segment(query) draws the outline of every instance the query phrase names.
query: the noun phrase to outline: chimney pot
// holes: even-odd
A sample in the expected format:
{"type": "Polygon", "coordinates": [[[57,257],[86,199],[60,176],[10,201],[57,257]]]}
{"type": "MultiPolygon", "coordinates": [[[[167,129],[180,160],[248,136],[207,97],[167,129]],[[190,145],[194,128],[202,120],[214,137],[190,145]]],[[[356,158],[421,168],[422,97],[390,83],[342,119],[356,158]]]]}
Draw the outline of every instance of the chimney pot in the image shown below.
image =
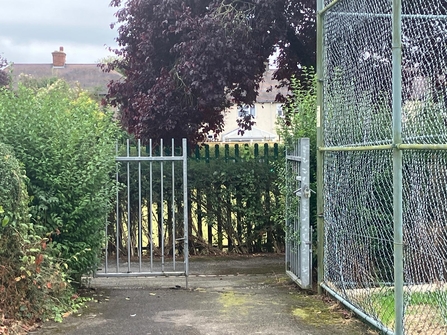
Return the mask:
{"type": "Polygon", "coordinates": [[[64,67],[66,62],[66,53],[64,52],[64,48],[61,46],[59,49],[59,51],[55,51],[52,53],[53,59],[53,67],[64,67]]]}

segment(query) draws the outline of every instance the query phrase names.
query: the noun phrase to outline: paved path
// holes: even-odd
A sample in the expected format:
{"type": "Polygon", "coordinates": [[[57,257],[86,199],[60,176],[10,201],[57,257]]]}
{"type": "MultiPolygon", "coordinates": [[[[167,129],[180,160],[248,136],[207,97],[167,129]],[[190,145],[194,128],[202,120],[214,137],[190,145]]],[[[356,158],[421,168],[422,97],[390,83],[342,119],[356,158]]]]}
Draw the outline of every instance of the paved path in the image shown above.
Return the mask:
{"type": "Polygon", "coordinates": [[[240,257],[232,259],[208,258],[196,259],[191,262],[191,273],[188,290],[184,278],[96,278],[92,280],[91,285],[94,300],[85,311],[67,318],[62,324],[46,323],[43,328],[31,334],[44,335],[66,334],[71,335],[160,335],[164,334],[199,335],[295,334],[300,335],[355,335],[374,334],[364,324],[353,318],[346,319],[346,313],[335,312],[331,310],[331,305],[322,301],[321,297],[300,291],[284,274],[284,266],[282,257],[260,257],[240,257]]]}

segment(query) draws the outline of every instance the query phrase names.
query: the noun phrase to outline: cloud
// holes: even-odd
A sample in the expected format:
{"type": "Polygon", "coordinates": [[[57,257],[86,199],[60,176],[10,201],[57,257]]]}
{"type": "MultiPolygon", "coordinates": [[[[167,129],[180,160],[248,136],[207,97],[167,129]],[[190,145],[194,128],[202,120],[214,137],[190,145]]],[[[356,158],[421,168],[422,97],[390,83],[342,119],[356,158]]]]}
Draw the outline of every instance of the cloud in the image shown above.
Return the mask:
{"type": "Polygon", "coordinates": [[[92,63],[110,54],[106,49],[105,45],[112,47],[116,47],[114,40],[118,33],[110,29],[110,23],[115,21],[114,14],[117,9],[109,7],[109,0],[79,0],[69,2],[65,1],[43,0],[38,1],[30,0],[15,0],[2,4],[0,15],[0,53],[9,61],[19,63],[51,63],[51,52],[63,45],[67,54],[67,63],[92,63]]]}
{"type": "Polygon", "coordinates": [[[13,43],[10,41],[4,41],[0,36],[0,44],[6,43],[10,45],[8,49],[12,50],[8,54],[4,52],[3,56],[10,62],[19,63],[52,63],[52,52],[58,50],[60,46],[63,46],[67,56],[67,64],[80,64],[84,63],[88,64],[95,63],[100,59],[112,54],[105,47],[97,44],[79,43],[68,42],[59,44],[43,41],[32,41],[29,43],[13,43]],[[27,61],[30,59],[34,61],[27,61]]]}

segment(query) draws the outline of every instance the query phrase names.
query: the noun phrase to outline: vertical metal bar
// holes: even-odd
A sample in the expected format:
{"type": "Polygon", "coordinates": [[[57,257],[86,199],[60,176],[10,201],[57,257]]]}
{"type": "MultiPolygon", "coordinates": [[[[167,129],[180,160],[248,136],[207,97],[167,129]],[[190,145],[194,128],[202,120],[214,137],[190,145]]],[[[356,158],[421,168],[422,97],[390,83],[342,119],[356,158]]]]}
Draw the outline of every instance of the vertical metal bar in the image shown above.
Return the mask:
{"type": "MultiPolygon", "coordinates": [[[[150,238],[149,236],[150,248],[150,270],[152,273],[153,269],[153,163],[151,159],[150,163],[150,167],[149,176],[150,180],[149,185],[149,203],[148,207],[149,225],[149,232],[150,238]]],[[[149,142],[149,157],[152,157],[152,139],[150,139],[149,142]]]]}
{"type": "MultiPolygon", "coordinates": [[[[141,161],[138,161],[138,186],[139,204],[139,208],[138,235],[138,248],[139,268],[140,273],[142,270],[142,189],[141,184],[142,180],[141,171],[141,161]]],[[[141,157],[141,141],[139,138],[137,147],[138,153],[138,157],[141,157]]]]}
{"type": "Polygon", "coordinates": [[[291,259],[290,254],[290,231],[289,208],[289,201],[290,196],[289,195],[291,188],[290,182],[290,178],[291,174],[289,172],[290,167],[290,163],[287,157],[288,157],[289,153],[289,150],[286,146],[286,160],[285,173],[286,179],[285,181],[286,185],[285,214],[285,225],[286,229],[285,252],[285,270],[288,271],[290,267],[290,263],[291,259]]]}
{"type": "MultiPolygon", "coordinates": [[[[160,189],[161,187],[160,194],[161,209],[160,222],[159,222],[161,229],[161,251],[162,255],[161,266],[161,271],[164,272],[165,260],[165,256],[164,237],[165,239],[164,232],[164,196],[163,192],[164,186],[164,163],[161,159],[160,166],[160,189]]],[[[163,157],[163,150],[164,152],[163,143],[163,139],[161,139],[160,142],[160,157],[163,157]]]]}
{"type": "Polygon", "coordinates": [[[318,149],[324,146],[322,125],[324,125],[324,101],[323,97],[324,91],[323,83],[324,75],[323,62],[324,42],[323,38],[324,28],[324,14],[320,12],[324,9],[324,0],[317,0],[317,17],[316,21],[317,25],[317,50],[316,54],[317,62],[317,114],[316,118],[317,128],[317,248],[318,270],[318,293],[322,294],[321,284],[324,279],[324,205],[323,182],[323,172],[324,152],[318,149]]]}
{"type": "MultiPolygon", "coordinates": [[[[120,221],[119,200],[119,164],[117,161],[116,166],[116,271],[118,274],[119,270],[119,266],[120,234],[120,221]]],[[[116,156],[118,156],[118,143],[117,141],[116,146],[116,156]]]]}
{"type": "MultiPolygon", "coordinates": [[[[128,258],[127,256],[128,262],[128,271],[130,274],[131,270],[131,232],[130,203],[130,161],[127,161],[127,226],[128,230],[127,247],[128,258]]],[[[131,140],[127,139],[127,157],[130,157],[130,141],[131,140]]]]}
{"type": "MultiPolygon", "coordinates": [[[[300,233],[300,209],[296,204],[294,210],[296,211],[296,215],[294,217],[294,259],[294,272],[299,278],[301,281],[300,272],[300,241],[297,234],[300,233]]],[[[297,179],[296,176],[300,176],[301,165],[302,163],[300,160],[299,162],[295,162],[294,167],[294,173],[296,186],[299,186],[295,189],[301,188],[301,195],[304,193],[302,188],[303,184],[302,181],[297,179]]],[[[299,139],[295,144],[294,152],[294,156],[299,156],[301,151],[299,139]]],[[[299,196],[295,193],[295,197],[299,196]]],[[[296,197],[295,199],[295,205],[296,203],[296,197]]]]}
{"type": "Polygon", "coordinates": [[[300,141],[300,153],[301,161],[300,165],[301,187],[300,212],[300,267],[299,272],[303,288],[309,288],[311,285],[311,275],[312,271],[311,266],[312,266],[310,256],[310,245],[311,243],[310,238],[309,215],[310,179],[309,162],[309,151],[310,143],[309,138],[302,138],[300,141]]]}
{"type": "MultiPolygon", "coordinates": [[[[296,261],[297,263],[296,255],[297,251],[296,246],[296,239],[297,225],[296,227],[297,216],[299,213],[296,206],[296,199],[297,193],[293,193],[294,196],[291,201],[292,219],[292,227],[291,252],[292,256],[291,271],[296,275],[296,261]]],[[[293,186],[292,190],[298,190],[300,186],[297,177],[296,179],[297,173],[297,168],[298,162],[293,161],[291,170],[292,174],[291,175],[293,186]]],[[[297,143],[293,143],[292,155],[296,157],[297,143]]]]}
{"type": "MultiPolygon", "coordinates": [[[[175,216],[175,161],[173,160],[171,164],[172,170],[171,175],[172,173],[172,208],[171,206],[172,214],[172,237],[173,259],[173,271],[175,271],[176,267],[176,252],[175,254],[176,248],[175,249],[176,241],[176,237],[175,216]]],[[[175,142],[173,138],[171,143],[172,151],[172,157],[176,156],[175,155],[175,142]]]]}
{"type": "Polygon", "coordinates": [[[392,60],[393,118],[393,182],[394,246],[394,260],[395,296],[395,335],[402,335],[404,331],[403,287],[404,283],[403,272],[403,238],[402,197],[402,152],[398,146],[402,141],[402,125],[401,121],[402,89],[401,85],[402,79],[402,48],[401,15],[402,7],[401,0],[393,0],[393,6],[392,11],[393,15],[392,24],[392,60]]]}
{"type": "MultiPolygon", "coordinates": [[[[106,215],[105,226],[105,273],[108,273],[108,222],[107,217],[106,215]]],[[[96,273],[96,270],[95,271],[96,273]]]]}
{"type": "Polygon", "coordinates": [[[188,288],[189,262],[189,243],[188,230],[189,226],[188,221],[188,204],[187,171],[187,142],[185,138],[182,142],[183,156],[183,192],[184,214],[183,212],[184,218],[184,256],[185,268],[186,288],[188,288]]]}

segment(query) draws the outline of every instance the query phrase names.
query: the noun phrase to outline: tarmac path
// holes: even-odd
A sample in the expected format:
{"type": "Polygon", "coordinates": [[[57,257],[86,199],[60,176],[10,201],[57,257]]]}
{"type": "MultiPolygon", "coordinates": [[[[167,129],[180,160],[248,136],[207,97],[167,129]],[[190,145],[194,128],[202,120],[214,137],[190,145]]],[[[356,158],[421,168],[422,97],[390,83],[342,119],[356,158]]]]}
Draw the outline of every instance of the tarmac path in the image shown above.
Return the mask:
{"type": "Polygon", "coordinates": [[[252,334],[275,335],[287,334],[304,335],[356,335],[377,334],[346,311],[337,307],[335,303],[328,303],[329,299],[300,290],[284,273],[284,256],[270,255],[192,258],[187,289],[185,278],[172,277],[140,278],[93,278],[87,291],[93,299],[86,309],[65,319],[63,323],[46,322],[41,329],[29,333],[39,335],[124,335],[241,335],[252,334]]]}

